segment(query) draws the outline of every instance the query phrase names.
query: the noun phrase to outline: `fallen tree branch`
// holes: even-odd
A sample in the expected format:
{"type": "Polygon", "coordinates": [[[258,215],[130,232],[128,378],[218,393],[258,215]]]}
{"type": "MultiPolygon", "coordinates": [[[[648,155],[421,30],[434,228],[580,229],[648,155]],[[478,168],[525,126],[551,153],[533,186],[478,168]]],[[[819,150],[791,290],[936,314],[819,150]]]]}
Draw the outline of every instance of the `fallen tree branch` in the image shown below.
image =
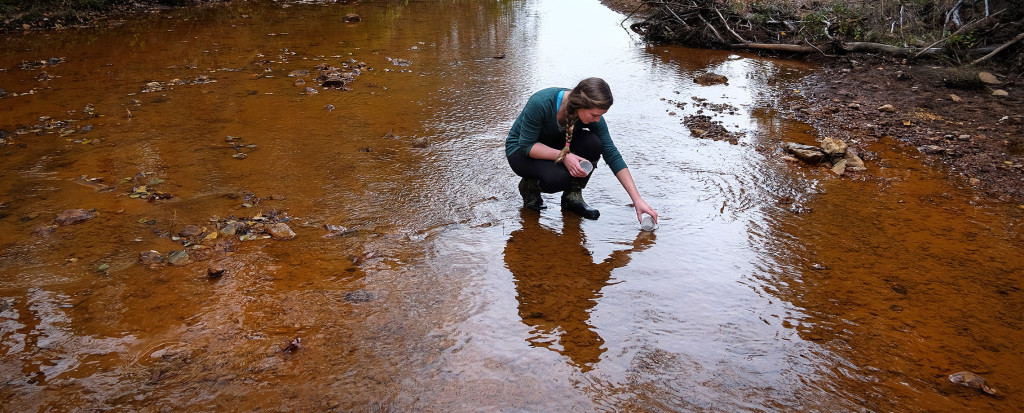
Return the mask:
{"type": "MultiPolygon", "coordinates": [[[[895,55],[907,55],[918,50],[914,48],[898,47],[879,43],[863,42],[847,42],[840,45],[840,46],[844,51],[851,52],[870,52],[885,53],[895,55]]],[[[925,49],[926,52],[929,49],[925,49]]]]}
{"type": "Polygon", "coordinates": [[[675,17],[685,28],[689,29],[690,27],[685,21],[685,20],[678,16],[668,5],[669,4],[662,3],[662,4],[666,11],[667,11],[675,17]]]}
{"type": "Polygon", "coordinates": [[[1024,31],[1023,33],[1018,34],[1015,38],[1011,40],[984,56],[971,62],[970,65],[975,65],[984,61],[990,58],[1015,43],[1024,39],[1024,31]]]}
{"type": "Polygon", "coordinates": [[[959,12],[965,0],[958,0],[949,11],[946,15],[945,25],[948,25],[951,20],[952,20],[955,26],[962,26],[962,23],[960,19],[959,12]]]}
{"type": "Polygon", "coordinates": [[[699,14],[698,15],[698,16],[714,34],[717,39],[723,44],[728,44],[716,29],[705,18],[699,14]]]}
{"type": "Polygon", "coordinates": [[[751,49],[762,50],[779,51],[797,53],[812,53],[816,51],[814,47],[807,46],[788,44],[755,43],[742,43],[740,44],[734,44],[730,45],[730,48],[741,49],[751,49]]]}
{"type": "Polygon", "coordinates": [[[829,57],[835,57],[835,55],[826,54],[825,52],[811,43],[805,38],[804,39],[805,43],[812,47],[819,52],[824,56],[829,57]]]}
{"type": "Polygon", "coordinates": [[[734,31],[728,24],[726,20],[719,10],[716,7],[714,10],[721,20],[725,28],[738,40],[743,43],[747,43],[747,41],[734,31]]]}
{"type": "Polygon", "coordinates": [[[915,59],[926,51],[939,44],[948,41],[948,39],[980,26],[985,26],[999,19],[994,18],[1006,10],[1004,9],[985,18],[974,21],[963,26],[951,34],[927,46],[920,52],[911,57],[915,59]]]}
{"type": "MultiPolygon", "coordinates": [[[[760,43],[748,43],[729,44],[729,48],[740,49],[749,49],[779,51],[797,53],[808,53],[819,52],[827,56],[833,56],[824,53],[821,49],[808,42],[808,45],[760,43]]],[[[897,55],[905,55],[919,50],[912,48],[903,48],[877,43],[857,42],[839,43],[840,49],[849,52],[866,52],[885,53],[897,55]]],[[[934,53],[942,50],[937,47],[921,51],[924,53],[934,53]]]]}

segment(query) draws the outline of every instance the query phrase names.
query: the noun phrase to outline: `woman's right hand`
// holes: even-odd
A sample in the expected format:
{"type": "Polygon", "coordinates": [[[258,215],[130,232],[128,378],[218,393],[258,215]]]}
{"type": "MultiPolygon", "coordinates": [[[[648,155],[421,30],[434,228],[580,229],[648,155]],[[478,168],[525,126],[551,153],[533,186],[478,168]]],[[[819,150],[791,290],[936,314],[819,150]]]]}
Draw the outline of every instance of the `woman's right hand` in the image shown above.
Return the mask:
{"type": "Polygon", "coordinates": [[[571,176],[579,178],[587,177],[588,173],[581,168],[579,164],[584,158],[581,157],[570,152],[565,157],[563,160],[563,163],[569,172],[571,176]]]}

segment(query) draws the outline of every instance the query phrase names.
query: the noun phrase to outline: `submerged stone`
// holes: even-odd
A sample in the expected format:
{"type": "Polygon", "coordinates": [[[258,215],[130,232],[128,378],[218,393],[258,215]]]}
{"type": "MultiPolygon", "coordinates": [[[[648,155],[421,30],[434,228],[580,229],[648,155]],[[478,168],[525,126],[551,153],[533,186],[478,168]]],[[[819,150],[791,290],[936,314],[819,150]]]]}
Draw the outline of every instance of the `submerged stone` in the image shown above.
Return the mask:
{"type": "Polygon", "coordinates": [[[55,218],[54,222],[60,225],[72,225],[87,221],[96,217],[96,213],[92,210],[80,209],[72,209],[70,210],[65,210],[55,218]]]}
{"type": "Polygon", "coordinates": [[[265,227],[265,229],[274,239],[283,240],[288,240],[294,238],[296,235],[288,225],[284,223],[276,223],[265,227]]]}

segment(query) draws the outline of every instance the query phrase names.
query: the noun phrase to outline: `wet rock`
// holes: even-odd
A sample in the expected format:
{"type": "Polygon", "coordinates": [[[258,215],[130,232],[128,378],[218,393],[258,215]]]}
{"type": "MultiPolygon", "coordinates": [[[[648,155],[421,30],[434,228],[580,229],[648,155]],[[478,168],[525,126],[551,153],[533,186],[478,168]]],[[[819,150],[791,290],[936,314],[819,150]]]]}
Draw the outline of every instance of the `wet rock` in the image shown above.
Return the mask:
{"type": "Polygon", "coordinates": [[[51,234],[56,230],[56,226],[47,226],[42,225],[36,226],[33,230],[33,234],[34,234],[40,237],[45,237],[51,234]]]}
{"type": "Polygon", "coordinates": [[[426,148],[430,146],[429,142],[426,138],[422,137],[417,137],[412,140],[412,146],[415,148],[426,148]]]}
{"type": "Polygon", "coordinates": [[[302,346],[300,337],[297,337],[289,342],[285,343],[285,345],[281,347],[281,352],[286,353],[293,353],[299,350],[302,346]]]}
{"type": "Polygon", "coordinates": [[[269,196],[269,199],[272,200],[277,201],[286,199],[284,195],[277,194],[273,194],[269,196]]]}
{"type": "Polygon", "coordinates": [[[987,72],[978,72],[978,79],[983,82],[990,85],[997,84],[1001,83],[996,76],[991,73],[987,72]]]}
{"type": "Polygon", "coordinates": [[[309,76],[310,72],[309,70],[303,69],[298,69],[300,70],[295,70],[289,73],[288,76],[291,77],[304,77],[309,76]]]}
{"type": "Polygon", "coordinates": [[[317,90],[311,87],[306,87],[304,90],[306,94],[313,95],[317,94],[318,92],[317,90]]]}
{"type": "Polygon", "coordinates": [[[893,105],[889,104],[884,104],[886,105],[879,106],[877,109],[878,111],[883,112],[894,113],[895,109],[893,105]]]}
{"type": "Polygon", "coordinates": [[[41,71],[36,77],[36,81],[48,81],[53,79],[53,76],[49,74],[45,71],[41,71]]]}
{"type": "Polygon", "coordinates": [[[304,86],[306,83],[305,79],[301,78],[298,78],[294,83],[295,86],[304,86]]]}
{"type": "Polygon", "coordinates": [[[841,140],[832,138],[831,137],[827,137],[822,140],[821,146],[821,150],[831,157],[840,157],[844,156],[847,150],[847,144],[841,140]]]}
{"type": "Polygon", "coordinates": [[[849,147],[843,159],[846,163],[846,170],[850,172],[862,172],[866,170],[866,166],[864,162],[856,152],[856,151],[849,147]]]}
{"type": "Polygon", "coordinates": [[[323,87],[334,88],[342,88],[345,86],[346,82],[345,78],[339,73],[330,74],[323,82],[322,85],[323,87]]]}
{"type": "Polygon", "coordinates": [[[348,302],[359,303],[368,302],[374,300],[377,296],[371,292],[360,289],[358,290],[349,292],[344,295],[344,299],[348,302]]]}
{"type": "Polygon", "coordinates": [[[728,81],[726,76],[708,72],[700,75],[694,78],[694,82],[704,86],[714,85],[727,83],[728,81]]]}
{"type": "Polygon", "coordinates": [[[926,154],[938,154],[946,152],[943,147],[935,145],[924,145],[918,148],[919,151],[926,154]]]}
{"type": "Polygon", "coordinates": [[[220,231],[221,234],[227,236],[231,236],[235,235],[239,228],[240,224],[236,222],[229,222],[222,227],[220,231]]]}
{"type": "Polygon", "coordinates": [[[967,371],[962,371],[950,375],[949,380],[953,383],[957,384],[977,390],[978,390],[990,395],[994,395],[998,393],[996,390],[987,385],[986,380],[977,374],[967,371]]]}
{"type": "Polygon", "coordinates": [[[182,266],[190,264],[192,261],[186,250],[176,250],[168,253],[166,260],[168,264],[175,266],[182,266]]]}
{"type": "Polygon", "coordinates": [[[847,165],[847,163],[845,159],[839,161],[832,166],[831,170],[836,174],[841,176],[845,173],[847,165]]]}
{"type": "Polygon", "coordinates": [[[270,234],[272,238],[280,240],[288,240],[294,238],[296,235],[288,225],[284,223],[279,222],[265,227],[266,232],[270,234]]]}
{"type": "Polygon", "coordinates": [[[219,278],[225,274],[226,268],[221,264],[217,263],[213,263],[208,266],[207,270],[207,274],[209,278],[214,279],[219,278]]]}
{"type": "Polygon", "coordinates": [[[145,265],[151,265],[160,264],[164,262],[165,260],[164,256],[157,251],[153,250],[148,251],[144,251],[140,253],[139,263],[145,265]]]}
{"type": "Polygon", "coordinates": [[[357,14],[353,13],[348,13],[350,14],[346,14],[343,18],[343,21],[347,23],[353,23],[361,21],[361,17],[357,14]]]}
{"type": "Polygon", "coordinates": [[[65,210],[55,218],[54,222],[60,225],[71,225],[80,223],[95,218],[96,214],[93,210],[79,209],[73,209],[71,210],[65,210]]]}
{"type": "Polygon", "coordinates": [[[192,238],[203,234],[203,229],[196,225],[187,225],[179,231],[178,235],[183,238],[192,238]]]}
{"type": "Polygon", "coordinates": [[[142,91],[144,93],[166,90],[164,84],[154,81],[155,82],[150,82],[146,84],[142,91]]]}
{"type": "Polygon", "coordinates": [[[788,152],[792,154],[802,161],[807,163],[814,164],[820,163],[824,160],[826,155],[818,147],[791,142],[787,142],[783,144],[783,148],[788,152]]]}
{"type": "Polygon", "coordinates": [[[396,66],[405,67],[411,66],[412,63],[413,62],[407,59],[396,58],[386,57],[386,59],[394,65],[396,66]]]}

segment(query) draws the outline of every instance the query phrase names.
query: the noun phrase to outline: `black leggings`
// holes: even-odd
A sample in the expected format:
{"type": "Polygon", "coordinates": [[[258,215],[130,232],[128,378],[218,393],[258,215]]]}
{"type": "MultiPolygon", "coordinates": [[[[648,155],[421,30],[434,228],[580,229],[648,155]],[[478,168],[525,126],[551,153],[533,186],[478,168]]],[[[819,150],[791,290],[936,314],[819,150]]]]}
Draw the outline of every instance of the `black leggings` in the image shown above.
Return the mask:
{"type": "MultiPolygon", "coordinates": [[[[571,176],[567,168],[561,163],[557,164],[550,160],[536,159],[528,156],[525,150],[516,150],[513,154],[507,157],[509,164],[514,172],[519,176],[527,178],[539,178],[541,190],[546,193],[562,192],[569,187],[571,176]]],[[[596,166],[602,151],[602,145],[596,134],[586,130],[579,130],[574,132],[574,136],[570,146],[570,151],[575,154],[588,160],[596,166]]],[[[543,140],[539,143],[558,149],[564,148],[564,140],[559,139],[559,143],[549,140],[543,140]]],[[[584,178],[584,185],[591,175],[584,178]]]]}

